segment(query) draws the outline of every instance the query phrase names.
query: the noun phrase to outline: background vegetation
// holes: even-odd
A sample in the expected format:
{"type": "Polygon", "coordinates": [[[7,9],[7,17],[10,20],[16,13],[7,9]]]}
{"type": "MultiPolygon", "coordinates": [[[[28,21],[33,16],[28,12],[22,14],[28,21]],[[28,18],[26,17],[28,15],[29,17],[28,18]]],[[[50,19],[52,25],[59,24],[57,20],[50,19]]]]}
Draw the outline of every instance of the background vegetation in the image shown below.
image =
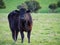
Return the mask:
{"type": "Polygon", "coordinates": [[[0,9],[2,9],[6,8],[5,4],[3,0],[0,0],[0,9]]]}
{"type": "MultiPolygon", "coordinates": [[[[4,0],[6,7],[6,9],[0,9],[0,13],[4,13],[2,12],[6,13],[11,12],[13,10],[17,9],[17,6],[20,5],[26,1],[30,1],[28,0],[4,0]]],[[[42,8],[38,10],[38,12],[43,13],[47,13],[51,10],[47,7],[52,3],[56,3],[60,0],[36,0],[38,3],[39,1],[39,3],[41,7],[42,8]]],[[[57,7],[56,12],[60,12],[60,8],[58,8],[57,7]]]]}

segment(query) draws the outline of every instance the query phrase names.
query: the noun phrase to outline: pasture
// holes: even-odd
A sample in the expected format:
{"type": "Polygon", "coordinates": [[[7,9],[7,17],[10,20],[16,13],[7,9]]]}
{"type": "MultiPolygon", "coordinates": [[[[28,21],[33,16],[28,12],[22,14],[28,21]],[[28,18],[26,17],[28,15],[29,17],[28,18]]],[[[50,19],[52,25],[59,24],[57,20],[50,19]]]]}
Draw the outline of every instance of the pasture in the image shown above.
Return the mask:
{"type": "Polygon", "coordinates": [[[55,45],[60,45],[60,14],[56,13],[35,13],[37,14],[33,13],[32,14],[33,22],[33,26],[31,36],[31,42],[32,43],[28,44],[26,33],[25,34],[24,43],[22,44],[21,41],[20,33],[18,36],[17,42],[15,43],[12,38],[10,28],[9,30],[8,20],[7,19],[8,13],[0,13],[0,45],[55,45]]]}

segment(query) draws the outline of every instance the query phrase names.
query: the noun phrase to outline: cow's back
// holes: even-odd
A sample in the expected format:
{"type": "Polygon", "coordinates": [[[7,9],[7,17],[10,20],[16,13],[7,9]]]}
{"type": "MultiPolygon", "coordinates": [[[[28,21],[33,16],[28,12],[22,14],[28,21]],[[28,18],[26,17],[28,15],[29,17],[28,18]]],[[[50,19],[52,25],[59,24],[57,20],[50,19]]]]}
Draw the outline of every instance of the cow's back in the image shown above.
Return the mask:
{"type": "Polygon", "coordinates": [[[19,11],[17,10],[12,11],[11,13],[9,13],[8,17],[9,25],[12,31],[13,30],[16,28],[17,28],[18,22],[19,11]]]}

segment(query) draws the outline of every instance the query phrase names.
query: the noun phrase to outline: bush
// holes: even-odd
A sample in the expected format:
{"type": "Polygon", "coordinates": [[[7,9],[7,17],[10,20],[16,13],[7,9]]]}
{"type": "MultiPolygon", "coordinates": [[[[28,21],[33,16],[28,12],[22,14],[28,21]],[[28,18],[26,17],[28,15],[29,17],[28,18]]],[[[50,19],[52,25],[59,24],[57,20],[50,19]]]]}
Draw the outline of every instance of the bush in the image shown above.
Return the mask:
{"type": "Polygon", "coordinates": [[[4,4],[3,0],[0,0],[0,9],[6,8],[5,4],[4,4]]]}
{"type": "Polygon", "coordinates": [[[17,9],[23,8],[27,9],[27,5],[25,3],[21,3],[23,4],[17,6],[17,9]]]}
{"type": "Polygon", "coordinates": [[[56,9],[57,7],[57,5],[55,4],[50,4],[49,7],[51,9],[56,9]]]}
{"type": "Polygon", "coordinates": [[[60,7],[60,1],[57,2],[58,7],[60,7]]]}
{"type": "Polygon", "coordinates": [[[54,4],[50,4],[49,7],[52,11],[53,13],[54,11],[54,10],[58,8],[57,4],[53,3],[54,4]]]}
{"type": "Polygon", "coordinates": [[[38,2],[36,1],[27,1],[25,2],[28,8],[31,12],[35,12],[41,8],[38,2]]]}
{"type": "Polygon", "coordinates": [[[36,1],[27,1],[22,4],[17,6],[18,9],[22,8],[20,7],[27,8],[25,9],[32,11],[30,12],[35,12],[39,10],[41,8],[38,2],[36,1]]]}

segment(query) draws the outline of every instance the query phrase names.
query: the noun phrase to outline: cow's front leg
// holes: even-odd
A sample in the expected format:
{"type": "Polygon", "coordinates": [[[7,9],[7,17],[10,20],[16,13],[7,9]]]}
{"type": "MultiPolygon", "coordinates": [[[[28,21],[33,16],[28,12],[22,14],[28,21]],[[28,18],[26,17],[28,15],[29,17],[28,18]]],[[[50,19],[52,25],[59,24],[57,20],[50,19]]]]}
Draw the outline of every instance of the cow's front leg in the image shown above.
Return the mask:
{"type": "Polygon", "coordinates": [[[20,31],[21,37],[21,43],[23,43],[24,39],[24,35],[23,31],[20,31]]]}
{"type": "Polygon", "coordinates": [[[29,44],[30,42],[30,37],[31,31],[28,31],[27,35],[28,41],[29,44]]]}

